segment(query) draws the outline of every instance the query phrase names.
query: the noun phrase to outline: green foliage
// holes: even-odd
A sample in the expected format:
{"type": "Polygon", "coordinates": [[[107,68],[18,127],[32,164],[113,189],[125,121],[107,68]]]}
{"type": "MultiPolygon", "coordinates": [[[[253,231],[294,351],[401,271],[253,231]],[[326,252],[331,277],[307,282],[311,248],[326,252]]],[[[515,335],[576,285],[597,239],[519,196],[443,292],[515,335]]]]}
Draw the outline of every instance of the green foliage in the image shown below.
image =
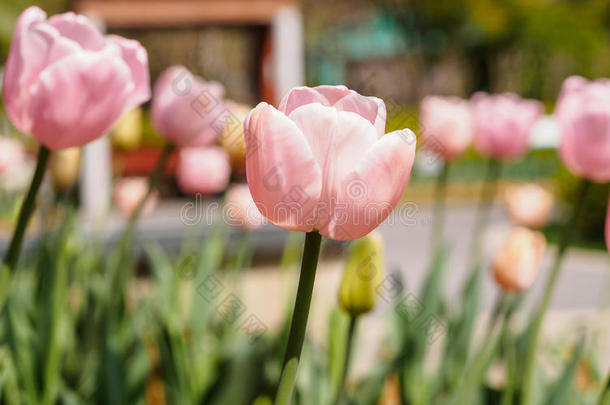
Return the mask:
{"type": "MultiPolygon", "coordinates": [[[[606,249],[604,241],[604,228],[610,189],[610,183],[601,184],[595,183],[591,185],[585,201],[583,211],[579,219],[578,227],[574,230],[576,233],[576,243],[582,246],[591,248],[606,249]]],[[[576,199],[576,195],[579,182],[579,178],[568,172],[566,168],[562,168],[557,175],[558,194],[560,201],[564,206],[564,211],[569,212],[576,199]]],[[[558,239],[558,235],[561,224],[555,223],[551,223],[545,231],[550,241],[554,242],[558,239]]]]}
{"type": "MultiPolygon", "coordinates": [[[[557,89],[553,88],[551,94],[546,87],[553,80],[550,73],[555,72],[557,58],[565,60],[573,74],[592,75],[604,75],[610,67],[603,56],[610,47],[608,36],[610,4],[604,0],[560,1],[530,0],[464,0],[448,1],[402,0],[374,0],[386,13],[402,25],[406,35],[415,35],[424,38],[433,34],[440,39],[435,42],[445,44],[443,51],[456,49],[463,53],[469,63],[472,76],[472,91],[489,90],[498,55],[511,52],[521,62],[517,86],[514,90],[526,95],[539,98],[555,98],[557,89]]],[[[436,54],[440,51],[435,48],[424,49],[424,53],[436,54]]]]}
{"type": "Polygon", "coordinates": [[[0,4],[0,65],[4,62],[8,53],[15,23],[20,13],[26,8],[33,5],[38,6],[50,14],[54,14],[68,10],[69,4],[68,0],[38,0],[34,1],[30,0],[3,0],[0,4]]]}
{"type": "MultiPolygon", "coordinates": [[[[239,279],[241,270],[249,266],[249,255],[227,252],[228,229],[216,227],[202,240],[188,240],[175,258],[155,243],[147,245],[142,253],[149,273],[137,273],[135,255],[119,262],[120,247],[106,248],[94,241],[86,242],[69,213],[58,229],[43,237],[36,250],[26,258],[14,277],[1,279],[5,297],[0,314],[0,402],[10,404],[144,404],[154,390],[160,391],[167,404],[268,404],[275,394],[288,333],[289,315],[278,331],[267,331],[262,335],[250,334],[232,319],[215,295],[207,295],[220,280],[228,293],[239,279]]],[[[522,302],[521,297],[506,297],[499,303],[483,341],[474,332],[480,305],[482,266],[475,267],[455,300],[449,302],[443,293],[449,248],[442,246],[435,252],[421,291],[413,291],[394,275],[394,293],[380,297],[390,303],[390,326],[381,358],[364,374],[350,379],[347,385],[347,404],[372,405],[395,390],[406,404],[518,404],[524,348],[518,344],[521,331],[511,327],[511,320],[522,302]],[[489,384],[486,376],[493,363],[505,365],[506,377],[500,386],[489,384]]],[[[347,315],[336,309],[329,318],[326,345],[306,341],[297,373],[293,405],[331,405],[339,388],[346,349],[347,315]]],[[[554,356],[559,372],[549,375],[541,369],[536,373],[539,404],[593,404],[602,393],[581,394],[574,385],[575,375],[586,355],[582,340],[567,355],[554,356]]],[[[296,255],[292,240],[286,248],[296,255]]],[[[359,352],[357,338],[353,356],[359,352]]],[[[602,388],[598,377],[592,382],[602,388]]],[[[237,251],[248,251],[242,245],[237,251]]]]}

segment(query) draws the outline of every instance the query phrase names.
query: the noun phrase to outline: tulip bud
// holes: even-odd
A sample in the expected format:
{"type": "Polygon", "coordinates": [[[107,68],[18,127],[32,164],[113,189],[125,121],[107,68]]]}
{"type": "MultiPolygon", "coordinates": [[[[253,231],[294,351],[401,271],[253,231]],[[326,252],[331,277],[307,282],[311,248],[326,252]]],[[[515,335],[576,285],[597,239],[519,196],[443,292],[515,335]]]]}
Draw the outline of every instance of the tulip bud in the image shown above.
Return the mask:
{"type": "Polygon", "coordinates": [[[366,236],[354,241],[350,248],[348,260],[344,273],[339,293],[340,306],[352,316],[358,316],[372,310],[377,300],[377,293],[376,288],[383,282],[384,264],[384,247],[383,240],[379,232],[375,231],[366,236]]]}
{"type": "Polygon", "coordinates": [[[265,219],[260,213],[252,198],[247,184],[240,184],[231,186],[226,193],[226,200],[223,209],[224,218],[226,222],[234,226],[239,227],[245,230],[251,231],[259,228],[265,224],[265,219]]]}
{"type": "Polygon", "coordinates": [[[224,112],[224,88],[219,82],[207,82],[202,78],[196,76],[182,66],[172,66],[164,71],[156,82],[154,88],[154,95],[151,108],[151,120],[155,129],[173,143],[183,147],[203,147],[215,144],[220,134],[220,126],[227,117],[224,112]]]}
{"type": "Polygon", "coordinates": [[[135,108],[123,114],[114,128],[112,132],[112,142],[114,146],[124,149],[134,149],[141,143],[142,123],[142,110],[139,108],[135,108]]]}
{"type": "MultiPolygon", "coordinates": [[[[148,189],[148,182],[146,178],[142,177],[133,177],[120,179],[115,186],[114,195],[114,202],[120,213],[125,217],[130,217],[134,212],[142,200],[146,196],[148,189]]],[[[147,214],[153,211],[158,198],[158,193],[156,189],[148,199],[143,207],[142,214],[147,214]]]]}
{"type": "Polygon", "coordinates": [[[546,246],[546,241],[544,236],[540,232],[521,227],[516,227],[511,232],[504,246],[497,254],[493,263],[494,273],[496,281],[504,291],[519,292],[528,289],[535,281],[537,277],[546,246]]]}
{"type": "Polygon", "coordinates": [[[314,88],[294,87],[279,103],[278,109],[262,101],[249,114],[244,123],[245,137],[247,146],[246,177],[253,198],[262,215],[272,224],[288,230],[306,232],[317,231],[324,237],[335,240],[355,240],[369,233],[385,220],[399,202],[410,176],[415,154],[416,136],[407,128],[385,134],[386,108],[382,100],[374,97],[365,97],[343,86],[319,86],[314,88]]]}
{"type": "Polygon", "coordinates": [[[491,95],[480,92],[473,95],[472,101],[475,130],[475,146],[482,155],[496,159],[512,159],[520,157],[526,153],[529,147],[529,134],[532,127],[543,111],[543,106],[539,101],[524,99],[512,93],[491,95]]]}
{"type": "Polygon", "coordinates": [[[445,161],[449,161],[461,155],[471,143],[474,135],[473,122],[471,109],[469,101],[454,97],[450,97],[428,96],[422,101],[420,114],[421,132],[423,138],[422,143],[426,149],[438,155],[442,156],[445,161]]]}
{"type": "Polygon", "coordinates": [[[236,121],[237,122],[227,125],[223,130],[220,139],[220,145],[228,152],[232,169],[236,171],[241,171],[245,169],[246,147],[243,124],[250,110],[249,106],[239,104],[231,102],[226,102],[226,104],[236,121]]]}
{"type": "Polygon", "coordinates": [[[25,161],[26,157],[25,149],[19,141],[7,137],[1,136],[0,139],[0,175],[14,167],[21,165],[25,161]]]}
{"type": "Polygon", "coordinates": [[[552,193],[533,183],[523,185],[507,187],[505,196],[508,212],[513,222],[517,225],[535,229],[539,229],[548,223],[553,204],[553,197],[552,193]]]}
{"type": "Polygon", "coordinates": [[[214,146],[206,148],[202,147],[185,147],[180,150],[176,171],[176,175],[178,186],[184,193],[208,195],[218,193],[224,190],[229,183],[231,171],[228,155],[222,148],[214,146]]]}
{"type": "Polygon", "coordinates": [[[71,188],[78,181],[80,166],[80,148],[76,147],[61,150],[55,153],[53,160],[52,175],[53,183],[56,189],[65,191],[71,188]]]}
{"type": "Polygon", "coordinates": [[[561,137],[559,149],[559,155],[566,166],[572,173],[596,182],[608,182],[610,178],[610,167],[608,163],[610,156],[610,112],[607,106],[610,102],[610,80],[602,79],[590,82],[580,76],[572,76],[565,80],[556,106],[555,113],[561,128],[561,137]]]}

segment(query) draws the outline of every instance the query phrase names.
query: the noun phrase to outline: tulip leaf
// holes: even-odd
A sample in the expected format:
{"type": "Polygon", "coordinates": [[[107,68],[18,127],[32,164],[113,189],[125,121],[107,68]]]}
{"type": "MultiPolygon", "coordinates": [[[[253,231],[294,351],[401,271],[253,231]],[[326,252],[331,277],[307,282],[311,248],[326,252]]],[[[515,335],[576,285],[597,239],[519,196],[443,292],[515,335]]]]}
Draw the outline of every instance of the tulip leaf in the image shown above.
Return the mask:
{"type": "Polygon", "coordinates": [[[584,339],[581,339],[576,345],[572,356],[570,360],[566,365],[562,373],[554,384],[546,392],[546,396],[544,400],[544,405],[560,405],[567,404],[571,393],[574,388],[573,382],[575,373],[583,355],[584,349],[584,339]]]}

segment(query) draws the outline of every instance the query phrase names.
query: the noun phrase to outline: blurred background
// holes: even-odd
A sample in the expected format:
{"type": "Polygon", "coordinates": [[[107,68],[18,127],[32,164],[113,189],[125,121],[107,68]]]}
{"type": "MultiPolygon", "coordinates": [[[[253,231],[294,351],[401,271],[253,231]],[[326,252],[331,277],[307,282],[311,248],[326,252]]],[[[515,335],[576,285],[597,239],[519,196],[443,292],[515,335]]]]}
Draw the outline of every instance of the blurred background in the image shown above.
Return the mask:
{"type": "MultiPolygon", "coordinates": [[[[605,0],[513,0],[509,1],[471,0],[430,2],[417,0],[283,1],[278,0],[228,1],[200,0],[161,1],[133,0],[27,1],[5,0],[0,6],[0,62],[6,59],[15,19],[27,5],[37,4],[50,14],[73,10],[92,16],[109,31],[138,40],[148,49],[152,82],[168,67],[179,63],[207,80],[217,80],[225,86],[227,98],[252,107],[262,100],[274,103],[292,86],[342,83],[362,94],[376,96],[385,100],[388,110],[387,131],[407,127],[418,130],[418,104],[426,94],[453,95],[467,98],[476,91],[513,92],[543,101],[551,114],[562,80],[575,73],[590,78],[607,76],[610,71],[610,5],[605,0]]],[[[148,109],[146,105],[141,113],[125,120],[120,131],[110,137],[112,178],[147,175],[151,170],[160,151],[161,139],[150,124],[148,109]]],[[[569,204],[574,182],[561,166],[554,150],[558,134],[552,119],[545,119],[535,127],[532,137],[535,148],[525,159],[506,165],[503,174],[511,180],[535,180],[557,189],[563,202],[569,204]]],[[[476,198],[484,161],[471,151],[452,168],[452,198],[462,203],[476,198]]],[[[429,181],[438,169],[434,158],[420,159],[406,197],[419,203],[429,195],[429,181]]],[[[605,199],[600,197],[591,202],[587,224],[582,233],[582,244],[601,248],[605,199]]],[[[162,191],[163,198],[183,197],[169,175],[162,191]]],[[[18,187],[20,180],[27,182],[28,174],[20,170],[17,179],[14,172],[6,187],[18,187]]],[[[0,131],[7,136],[15,131],[3,114],[0,118],[0,131]]],[[[111,206],[88,201],[85,195],[85,209],[107,211],[111,206]]],[[[4,201],[1,217],[8,221],[13,213],[11,201],[4,201]]],[[[597,196],[607,195],[608,186],[598,186],[597,196]]],[[[553,237],[553,223],[547,231],[553,237]]]]}
{"type": "MultiPolygon", "coordinates": [[[[276,104],[283,93],[296,85],[344,84],[358,92],[383,98],[388,108],[387,131],[407,127],[418,133],[418,106],[425,94],[450,95],[468,98],[477,91],[512,92],[544,102],[547,114],[532,130],[532,149],[524,159],[505,164],[490,226],[485,237],[486,252],[495,251],[511,225],[503,202],[508,185],[535,182],[556,195],[552,217],[543,230],[551,245],[556,239],[558,222],[574,200],[576,179],[564,169],[556,153],[559,132],[551,114],[562,82],[567,76],[578,74],[590,78],[610,76],[610,3],[606,0],[284,0],[53,0],[41,1],[3,0],[0,4],[0,65],[6,60],[15,20],[25,7],[34,3],[50,14],[73,10],[96,19],[108,32],[139,40],[148,52],[153,83],[165,68],[179,63],[206,79],[224,84],[227,98],[252,107],[262,100],[276,104]]],[[[48,178],[41,199],[73,201],[93,227],[100,218],[109,219],[102,231],[109,243],[116,239],[124,220],[112,203],[113,187],[121,178],[149,175],[160,152],[162,140],[150,124],[148,104],[137,114],[127,118],[99,145],[88,146],[91,150],[55,159],[53,178],[48,178]]],[[[588,201],[582,228],[575,230],[578,248],[570,253],[553,303],[555,327],[569,329],[570,321],[583,322],[583,315],[608,306],[608,261],[603,235],[609,185],[597,183],[588,201]]],[[[425,273],[432,212],[431,205],[435,178],[442,162],[420,151],[402,208],[409,221],[388,220],[381,228],[387,244],[387,269],[402,273],[414,290],[420,286],[425,273]]],[[[452,167],[448,194],[447,237],[452,247],[446,293],[455,295],[463,278],[467,252],[486,161],[472,149],[452,167]]],[[[268,225],[256,233],[253,266],[260,271],[246,274],[244,298],[249,309],[271,326],[280,324],[283,313],[268,302],[288,299],[275,265],[285,248],[287,233],[268,225]]],[[[184,221],[183,208],[200,200],[182,192],[175,182],[175,155],[164,178],[157,207],[141,221],[137,237],[141,244],[154,240],[176,255],[184,238],[211,230],[206,219],[190,225],[184,221]]],[[[3,250],[33,168],[33,142],[16,132],[0,109],[0,135],[17,138],[31,154],[20,169],[1,174],[0,231],[3,250]]],[[[334,303],[342,265],[342,244],[329,244],[320,274],[319,293],[312,324],[320,335],[328,310],[334,303]]],[[[39,232],[52,224],[55,205],[42,202],[25,249],[32,247],[39,232]]],[[[245,181],[245,175],[240,167],[233,167],[232,182],[245,181]]],[[[486,303],[492,301],[491,276],[486,281],[486,303]]],[[[220,198],[220,192],[200,202],[206,206],[220,198]]],[[[378,341],[378,328],[372,327],[370,341],[378,341]]],[[[144,257],[139,267],[146,273],[149,265],[144,257]]],[[[367,350],[371,359],[376,350],[373,344],[367,350]]],[[[528,300],[537,296],[541,280],[528,300]]],[[[204,217],[210,212],[201,208],[204,217]]]]}

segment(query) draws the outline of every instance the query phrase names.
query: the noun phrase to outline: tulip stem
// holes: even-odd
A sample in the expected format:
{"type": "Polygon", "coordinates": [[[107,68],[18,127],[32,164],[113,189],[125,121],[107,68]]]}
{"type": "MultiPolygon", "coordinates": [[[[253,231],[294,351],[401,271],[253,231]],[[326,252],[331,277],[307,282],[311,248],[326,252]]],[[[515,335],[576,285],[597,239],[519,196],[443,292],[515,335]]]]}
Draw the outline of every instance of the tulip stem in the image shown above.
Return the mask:
{"type": "Polygon", "coordinates": [[[449,170],[450,166],[449,162],[445,162],[440,173],[439,174],[437,180],[435,197],[434,220],[431,243],[432,249],[432,254],[436,254],[437,250],[443,243],[443,235],[445,215],[446,196],[447,186],[447,182],[449,174],[449,170]]]}
{"type": "Polygon", "coordinates": [[[508,307],[509,296],[503,291],[501,291],[499,296],[497,296],[494,306],[490,315],[486,337],[486,341],[490,340],[493,335],[495,329],[498,321],[502,313],[508,312],[508,307]]]}
{"type": "Polygon", "coordinates": [[[357,323],[357,317],[350,314],[349,324],[347,334],[344,363],[340,385],[337,394],[336,400],[334,401],[335,405],[339,405],[343,403],[346,395],[345,390],[345,385],[349,371],[350,361],[353,344],[354,336],[357,323]]]}
{"type": "Polygon", "coordinates": [[[500,342],[502,331],[507,327],[512,312],[509,305],[510,297],[506,293],[502,292],[497,298],[492,311],[486,334],[481,343],[479,351],[475,354],[465,370],[465,375],[461,385],[461,398],[460,403],[466,405],[472,404],[475,393],[487,371],[500,342]]]}
{"type": "Polygon", "coordinates": [[[153,171],[150,175],[148,181],[148,188],[146,193],[129,217],[127,226],[120,244],[120,256],[123,257],[132,238],[136,223],[140,216],[146,204],[150,197],[157,188],[165,170],[169,158],[174,149],[174,144],[167,142],[164,147],[153,171]]]}
{"type": "Polygon", "coordinates": [[[138,219],[149,198],[157,188],[165,170],[169,158],[174,149],[174,145],[168,142],[164,146],[156,165],[148,180],[148,188],[145,195],[138,204],[136,208],[131,215],[129,219],[129,226],[132,226],[138,219]]]}
{"type": "Polygon", "coordinates": [[[4,259],[4,265],[11,271],[13,271],[18,261],[25,233],[27,226],[35,207],[36,197],[42,182],[51,153],[47,147],[40,145],[38,152],[37,163],[33,177],[28,191],[21,206],[17,223],[8,249],[4,259]]]}
{"type": "Polygon", "coordinates": [[[304,246],[300,276],[287,345],[283,364],[279,387],[275,400],[275,405],[286,405],[290,404],[293,389],[296,378],[296,370],[300,357],[305,336],[306,327],[311,301],[321,242],[321,236],[317,231],[307,232],[304,246]]]}
{"type": "Polygon", "coordinates": [[[599,405],[609,405],[610,403],[610,374],[609,372],[604,385],[602,389],[599,399],[599,405]]]}
{"type": "Polygon", "coordinates": [[[478,265],[482,259],[481,248],[483,234],[488,224],[492,205],[496,194],[498,181],[501,171],[501,162],[491,157],[489,161],[477,211],[477,217],[470,249],[469,258],[475,257],[474,265],[478,265]]]}
{"type": "Polygon", "coordinates": [[[532,394],[534,365],[538,339],[545,314],[547,311],[561,271],[561,267],[563,259],[572,239],[581,212],[582,212],[587,193],[591,184],[589,180],[582,179],[579,189],[576,202],[573,209],[571,216],[564,226],[559,242],[553,266],[542,297],[539,307],[530,324],[529,331],[528,342],[523,375],[523,383],[522,400],[524,405],[531,405],[533,400],[532,394]]]}

